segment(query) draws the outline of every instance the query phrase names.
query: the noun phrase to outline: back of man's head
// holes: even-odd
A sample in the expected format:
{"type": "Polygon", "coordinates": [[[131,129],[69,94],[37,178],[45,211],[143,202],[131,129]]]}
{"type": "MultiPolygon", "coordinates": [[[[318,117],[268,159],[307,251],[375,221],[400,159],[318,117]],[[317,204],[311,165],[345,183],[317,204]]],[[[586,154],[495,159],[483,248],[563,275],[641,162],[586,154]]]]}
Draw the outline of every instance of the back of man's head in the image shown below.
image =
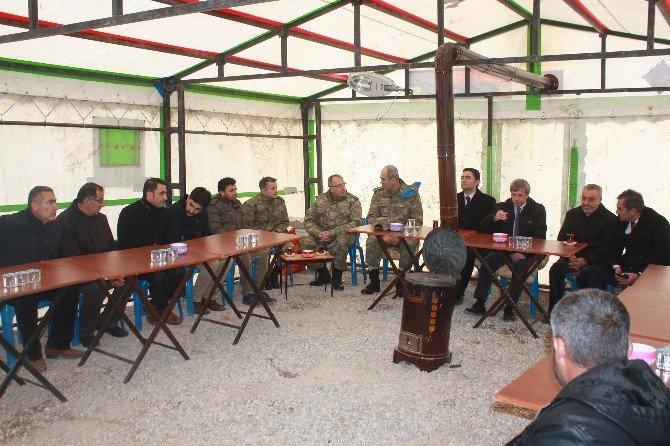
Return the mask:
{"type": "Polygon", "coordinates": [[[566,293],[565,297],[561,299],[552,311],[551,322],[553,337],[562,339],[568,353],[574,363],[587,369],[593,368],[597,366],[626,359],[628,350],[630,319],[627,309],[616,296],[598,289],[584,289],[573,293],[566,293]]]}

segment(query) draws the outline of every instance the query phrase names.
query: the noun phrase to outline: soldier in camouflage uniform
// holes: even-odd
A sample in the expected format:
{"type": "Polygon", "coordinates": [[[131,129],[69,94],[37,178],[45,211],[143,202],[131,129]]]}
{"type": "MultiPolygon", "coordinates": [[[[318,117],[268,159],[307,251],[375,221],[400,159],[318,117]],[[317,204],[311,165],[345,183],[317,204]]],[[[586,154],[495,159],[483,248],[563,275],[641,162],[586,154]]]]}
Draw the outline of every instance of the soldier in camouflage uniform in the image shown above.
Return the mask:
{"type": "MultiPolygon", "coordinates": [[[[318,247],[324,247],[335,257],[333,267],[333,288],[337,290],[343,290],[342,275],[347,266],[347,258],[349,247],[354,242],[354,234],[344,232],[350,228],[360,226],[362,214],[361,204],[357,197],[347,192],[345,183],[341,175],[335,174],[328,178],[328,192],[319,195],[305,216],[304,227],[310,235],[301,240],[301,247],[305,249],[318,249],[318,247]]],[[[323,263],[309,263],[308,267],[312,270],[317,270],[317,278],[309,284],[315,286],[321,286],[330,281],[329,274],[327,269],[323,263]]]]}
{"type": "MultiPolygon", "coordinates": [[[[417,188],[406,184],[399,177],[398,171],[395,166],[389,165],[382,169],[380,177],[381,181],[381,187],[375,189],[367,216],[367,223],[374,226],[379,223],[398,222],[404,223],[409,219],[416,219],[416,226],[421,226],[423,219],[422,203],[417,188]]],[[[370,283],[360,292],[364,294],[372,294],[380,291],[379,272],[379,265],[383,252],[375,236],[368,236],[366,244],[366,261],[369,271],[370,283]]],[[[391,233],[382,238],[387,247],[396,247],[400,255],[400,264],[401,268],[411,261],[411,257],[402,244],[399,237],[391,233]]],[[[407,242],[414,253],[418,245],[418,241],[408,239],[407,242]]],[[[400,280],[396,285],[398,293],[402,292],[400,280]]]]}
{"type": "MultiPolygon", "coordinates": [[[[263,177],[259,182],[260,193],[247,201],[242,205],[245,221],[245,226],[252,229],[276,232],[281,233],[286,233],[289,225],[288,213],[284,199],[278,196],[277,187],[277,179],[270,177],[263,177]]],[[[256,271],[257,277],[262,278],[267,270],[270,250],[264,250],[252,255],[257,268],[256,271]]],[[[265,289],[279,288],[279,284],[278,275],[279,271],[277,268],[272,274],[270,280],[265,289]]],[[[274,302],[276,300],[267,296],[265,301],[274,302]]]]}

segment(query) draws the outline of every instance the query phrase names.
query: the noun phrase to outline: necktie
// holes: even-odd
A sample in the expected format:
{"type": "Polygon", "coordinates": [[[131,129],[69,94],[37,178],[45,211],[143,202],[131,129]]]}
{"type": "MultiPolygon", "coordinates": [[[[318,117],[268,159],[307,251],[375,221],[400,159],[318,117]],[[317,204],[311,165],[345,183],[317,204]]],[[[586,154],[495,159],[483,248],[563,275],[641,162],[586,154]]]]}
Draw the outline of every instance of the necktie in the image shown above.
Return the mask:
{"type": "Polygon", "coordinates": [[[517,236],[519,231],[519,217],[521,210],[521,208],[520,207],[516,207],[515,210],[515,217],[513,229],[513,236],[517,236]]]}
{"type": "Polygon", "coordinates": [[[470,196],[466,196],[465,199],[465,207],[466,207],[470,204],[470,200],[471,200],[470,196]]]}

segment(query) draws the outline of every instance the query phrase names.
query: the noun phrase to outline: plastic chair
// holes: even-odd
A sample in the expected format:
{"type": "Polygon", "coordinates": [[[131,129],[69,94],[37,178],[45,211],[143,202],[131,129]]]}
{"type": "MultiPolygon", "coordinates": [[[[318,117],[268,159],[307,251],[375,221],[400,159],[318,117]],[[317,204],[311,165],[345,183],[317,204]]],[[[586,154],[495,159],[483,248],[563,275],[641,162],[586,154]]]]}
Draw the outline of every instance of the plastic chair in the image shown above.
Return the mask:
{"type": "MultiPolygon", "coordinates": [[[[358,285],[357,272],[357,252],[360,257],[360,265],[363,276],[364,284],[367,282],[367,268],[365,263],[364,252],[362,247],[360,243],[360,234],[356,233],[355,235],[354,242],[350,245],[349,250],[350,265],[351,271],[352,283],[353,287],[358,285]]],[[[367,224],[366,218],[362,218],[361,223],[363,225],[367,224]]]]}
{"type": "MultiPolygon", "coordinates": [[[[547,265],[549,257],[545,256],[535,271],[527,278],[526,282],[529,286],[532,296],[539,301],[539,290],[538,271],[547,265]]],[[[504,265],[495,272],[501,279],[501,284],[506,287],[508,282],[512,277],[512,273],[506,265],[504,265]]],[[[532,300],[530,302],[530,315],[535,317],[536,311],[536,307],[532,300]]]]}

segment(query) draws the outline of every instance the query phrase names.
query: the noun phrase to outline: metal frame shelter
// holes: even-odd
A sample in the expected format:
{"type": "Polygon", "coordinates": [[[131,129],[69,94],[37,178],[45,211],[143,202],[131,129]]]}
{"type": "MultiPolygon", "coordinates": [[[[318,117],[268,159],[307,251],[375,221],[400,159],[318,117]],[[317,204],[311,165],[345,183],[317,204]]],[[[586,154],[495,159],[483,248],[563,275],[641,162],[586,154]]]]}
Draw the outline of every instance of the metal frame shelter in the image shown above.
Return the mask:
{"type": "MultiPolygon", "coordinates": [[[[312,184],[322,193],[321,134],[321,105],[325,102],[387,100],[395,97],[367,98],[336,94],[346,88],[347,74],[355,72],[404,72],[407,90],[410,70],[435,67],[434,59],[439,47],[451,40],[466,52],[471,45],[526,27],[528,52],[523,56],[486,58],[470,51],[470,57],[454,59],[452,65],[465,67],[465,92],[453,94],[455,98],[487,98],[489,142],[491,138],[493,98],[504,96],[540,97],[545,95],[665,92],[670,86],[633,87],[607,87],[607,60],[670,55],[670,0],[639,0],[613,1],[609,7],[596,0],[483,0],[476,2],[460,0],[423,0],[412,2],[385,0],[125,0],[60,2],[60,10],[43,0],[14,0],[0,6],[0,69],[155,86],[162,94],[162,127],[114,127],[162,132],[164,139],[165,178],[172,190],[186,194],[186,133],[296,139],[303,140],[305,207],[309,207],[309,190],[312,184]],[[186,129],[186,92],[203,92],[252,99],[280,100],[301,107],[302,134],[286,136],[267,134],[197,131],[186,129]],[[501,64],[525,64],[528,73],[539,75],[541,62],[600,60],[599,88],[545,89],[529,88],[513,91],[471,91],[471,67],[481,70],[501,64]],[[171,73],[146,76],[145,71],[160,73],[159,67],[143,67],[140,73],[94,69],[70,56],[70,66],[55,65],[36,50],[33,40],[50,46],[56,58],[70,50],[62,47],[65,37],[68,43],[81,39],[103,45],[120,46],[176,58],[179,69],[171,73]],[[578,53],[541,55],[541,26],[598,34],[601,51],[578,53]],[[299,86],[310,80],[299,96],[288,96],[262,90],[263,80],[294,79],[299,86]],[[449,30],[444,24],[461,10],[481,26],[476,35],[466,36],[468,30],[449,30]],[[607,51],[607,41],[612,37],[644,42],[645,48],[621,51],[607,51]],[[308,68],[293,68],[288,61],[306,62],[305,48],[326,52],[308,68]],[[177,134],[178,178],[172,179],[172,135],[177,134]],[[486,28],[483,6],[506,18],[486,28]],[[309,176],[309,144],[313,140],[316,147],[316,175],[309,176]],[[635,20],[645,25],[643,32],[631,32],[619,25],[635,20]],[[171,126],[172,92],[176,97],[177,127],[171,126]],[[386,38],[374,32],[382,28],[395,31],[396,38],[386,38]],[[241,89],[237,86],[249,81],[258,82],[261,88],[241,89]],[[221,33],[217,43],[227,48],[205,48],[221,33]],[[310,116],[316,125],[314,135],[309,134],[310,116]],[[341,19],[350,29],[343,33],[341,19]],[[220,24],[216,30],[197,32],[220,24]],[[327,22],[332,28],[319,32],[327,22]],[[252,55],[267,55],[265,61],[252,55]]],[[[1,125],[46,125],[68,127],[107,127],[88,124],[0,120],[1,125]]],[[[418,94],[413,99],[436,99],[436,94],[418,94]]]]}

